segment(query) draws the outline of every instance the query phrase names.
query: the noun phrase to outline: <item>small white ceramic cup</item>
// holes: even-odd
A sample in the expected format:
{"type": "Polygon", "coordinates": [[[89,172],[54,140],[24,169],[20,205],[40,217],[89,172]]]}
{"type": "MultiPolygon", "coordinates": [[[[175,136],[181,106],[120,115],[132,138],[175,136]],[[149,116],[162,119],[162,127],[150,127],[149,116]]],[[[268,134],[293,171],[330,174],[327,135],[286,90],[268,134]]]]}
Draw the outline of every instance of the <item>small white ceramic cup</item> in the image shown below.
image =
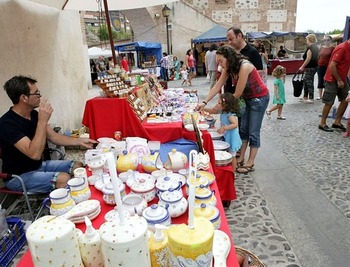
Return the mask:
{"type": "Polygon", "coordinates": [[[77,178],[84,177],[82,178],[87,178],[87,172],[85,168],[81,167],[77,168],[76,168],[73,173],[75,175],[73,176],[77,178]]]}

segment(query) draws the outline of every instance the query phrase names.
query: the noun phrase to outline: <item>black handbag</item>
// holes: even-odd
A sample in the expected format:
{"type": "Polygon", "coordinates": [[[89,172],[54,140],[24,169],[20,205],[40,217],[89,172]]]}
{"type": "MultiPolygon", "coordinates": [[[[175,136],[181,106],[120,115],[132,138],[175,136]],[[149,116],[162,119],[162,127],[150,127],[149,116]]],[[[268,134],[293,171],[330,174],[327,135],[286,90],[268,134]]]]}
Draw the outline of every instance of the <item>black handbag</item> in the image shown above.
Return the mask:
{"type": "Polygon", "coordinates": [[[303,80],[304,74],[302,73],[295,73],[292,79],[293,91],[294,98],[295,97],[299,97],[301,95],[303,87],[303,80]]]}

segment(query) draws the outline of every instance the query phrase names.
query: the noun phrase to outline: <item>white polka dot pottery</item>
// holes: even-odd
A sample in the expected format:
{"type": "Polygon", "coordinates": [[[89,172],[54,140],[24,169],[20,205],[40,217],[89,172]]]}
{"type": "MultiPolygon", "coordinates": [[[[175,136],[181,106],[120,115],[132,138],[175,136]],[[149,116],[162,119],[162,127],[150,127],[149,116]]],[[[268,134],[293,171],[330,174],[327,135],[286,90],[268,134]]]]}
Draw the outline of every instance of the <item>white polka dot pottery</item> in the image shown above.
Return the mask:
{"type": "Polygon", "coordinates": [[[205,187],[209,187],[209,183],[208,179],[204,176],[198,175],[197,173],[196,178],[192,177],[187,179],[186,186],[186,193],[188,196],[188,192],[189,184],[194,184],[196,188],[200,187],[201,185],[205,187]]]}
{"type": "Polygon", "coordinates": [[[87,164],[90,169],[92,173],[92,175],[94,175],[98,176],[103,174],[103,167],[106,161],[106,160],[103,156],[99,155],[93,155],[87,160],[87,164]]]}
{"type": "Polygon", "coordinates": [[[73,178],[69,180],[68,180],[67,184],[71,191],[70,192],[72,199],[76,202],[74,203],[79,203],[83,201],[88,200],[91,196],[91,192],[88,185],[86,181],[86,178],[82,177],[77,177],[79,178],[73,178]]]}
{"type": "MultiPolygon", "coordinates": [[[[105,184],[102,189],[103,197],[103,201],[107,204],[111,205],[115,205],[116,203],[114,192],[113,184],[111,183],[107,183],[109,184],[105,184]]],[[[126,195],[125,189],[125,185],[120,181],[118,182],[120,194],[121,198],[122,197],[126,195]]]]}
{"type": "Polygon", "coordinates": [[[214,182],[216,177],[215,176],[213,173],[206,171],[197,171],[197,175],[201,175],[199,176],[207,178],[209,185],[210,185],[214,182]]]}
{"type": "Polygon", "coordinates": [[[188,160],[186,155],[184,153],[177,151],[175,150],[177,149],[172,149],[172,151],[168,153],[168,158],[164,165],[165,168],[169,170],[171,170],[175,172],[181,169],[185,168],[186,165],[188,160]]]}
{"type": "Polygon", "coordinates": [[[122,155],[119,155],[118,159],[117,160],[117,171],[120,172],[125,172],[129,170],[133,170],[133,171],[137,170],[138,164],[138,158],[137,154],[129,153],[128,154],[126,150],[124,150],[122,155]]]}
{"type": "Polygon", "coordinates": [[[146,208],[142,213],[142,215],[146,220],[148,224],[149,229],[153,231],[155,231],[155,224],[160,224],[164,226],[169,226],[171,223],[171,218],[169,213],[167,209],[167,207],[163,207],[159,205],[155,204],[150,205],[152,206],[146,208]]]}
{"type": "Polygon", "coordinates": [[[180,189],[182,185],[182,183],[177,177],[173,176],[167,176],[163,177],[159,177],[155,185],[159,193],[169,190],[171,188],[176,189],[180,189]]]}
{"type": "Polygon", "coordinates": [[[161,161],[160,156],[158,152],[151,151],[151,152],[152,153],[143,155],[141,159],[141,164],[145,172],[150,173],[151,173],[156,170],[160,169],[163,167],[163,163],[161,161]]]}
{"type": "Polygon", "coordinates": [[[74,200],[72,198],[70,194],[70,189],[68,188],[60,188],[54,190],[49,194],[49,198],[48,198],[43,201],[45,206],[49,208],[50,212],[50,214],[55,216],[59,216],[66,213],[73,208],[76,204],[74,200]],[[49,199],[51,203],[49,207],[46,204],[49,199]]]}
{"type": "Polygon", "coordinates": [[[148,202],[152,201],[155,198],[156,194],[156,190],[154,182],[154,180],[152,179],[139,178],[137,181],[130,186],[131,192],[135,194],[139,195],[148,202]]]}
{"type": "Polygon", "coordinates": [[[158,205],[159,205],[166,208],[168,204],[168,211],[171,217],[173,218],[178,217],[185,213],[187,209],[188,204],[187,200],[183,197],[182,190],[178,188],[178,189],[171,188],[168,190],[160,193],[159,196],[159,200],[158,205]]]}
{"type": "Polygon", "coordinates": [[[215,229],[218,229],[220,227],[221,221],[220,213],[218,209],[214,206],[210,205],[205,205],[207,204],[203,203],[199,206],[196,206],[194,210],[194,216],[197,217],[203,217],[208,219],[213,225],[215,229]]]}
{"type": "Polygon", "coordinates": [[[49,215],[40,218],[33,222],[28,228],[26,232],[26,236],[28,243],[28,245],[32,258],[35,267],[60,266],[72,266],[83,267],[83,265],[80,254],[77,236],[74,223],[64,218],[49,215]]]}
{"type": "Polygon", "coordinates": [[[142,215],[143,210],[147,207],[147,202],[146,200],[142,198],[142,196],[135,194],[128,194],[122,198],[122,204],[125,210],[126,210],[131,214],[129,215],[139,214],[137,215],[142,215]]]}
{"type": "Polygon", "coordinates": [[[147,222],[144,218],[134,215],[123,219],[123,223],[114,221],[108,221],[101,225],[99,231],[101,239],[101,247],[104,260],[104,267],[128,266],[151,267],[148,245],[148,227],[147,222]]]}
{"type": "Polygon", "coordinates": [[[210,190],[209,188],[202,185],[200,185],[195,191],[195,205],[199,205],[203,203],[204,203],[207,205],[211,205],[216,206],[217,201],[215,195],[215,190],[210,190]]]}
{"type": "Polygon", "coordinates": [[[214,230],[213,224],[207,219],[202,217],[194,219],[194,228],[190,229],[187,224],[182,224],[170,226],[168,230],[168,243],[171,266],[174,267],[190,267],[194,266],[211,267],[212,257],[212,253],[214,230]]]}

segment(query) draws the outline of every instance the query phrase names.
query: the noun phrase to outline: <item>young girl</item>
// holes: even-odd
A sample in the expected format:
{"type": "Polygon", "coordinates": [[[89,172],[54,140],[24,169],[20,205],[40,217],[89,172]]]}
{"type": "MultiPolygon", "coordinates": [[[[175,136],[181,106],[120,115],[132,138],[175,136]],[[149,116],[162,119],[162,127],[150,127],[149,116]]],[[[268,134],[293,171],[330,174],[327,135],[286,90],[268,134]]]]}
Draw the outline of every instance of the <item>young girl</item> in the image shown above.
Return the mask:
{"type": "Polygon", "coordinates": [[[225,93],[219,96],[218,103],[212,110],[207,108],[203,110],[212,113],[216,113],[218,106],[221,112],[220,117],[221,127],[216,131],[220,134],[223,134],[226,142],[230,144],[229,150],[233,157],[232,163],[233,171],[235,173],[237,164],[236,156],[236,152],[241,148],[242,142],[239,134],[238,127],[238,122],[237,113],[239,109],[238,99],[234,98],[232,93],[225,93]]]}
{"type": "Polygon", "coordinates": [[[280,65],[279,65],[273,70],[272,75],[275,77],[274,82],[274,91],[273,104],[277,104],[265,112],[269,119],[272,111],[278,110],[277,119],[281,120],[285,120],[286,118],[282,116],[282,114],[283,104],[286,103],[285,94],[285,90],[284,86],[286,71],[284,67],[280,65]]]}
{"type": "Polygon", "coordinates": [[[188,81],[188,72],[185,65],[182,65],[180,73],[181,73],[182,78],[183,82],[182,80],[182,85],[186,85],[187,87],[188,81]]]}

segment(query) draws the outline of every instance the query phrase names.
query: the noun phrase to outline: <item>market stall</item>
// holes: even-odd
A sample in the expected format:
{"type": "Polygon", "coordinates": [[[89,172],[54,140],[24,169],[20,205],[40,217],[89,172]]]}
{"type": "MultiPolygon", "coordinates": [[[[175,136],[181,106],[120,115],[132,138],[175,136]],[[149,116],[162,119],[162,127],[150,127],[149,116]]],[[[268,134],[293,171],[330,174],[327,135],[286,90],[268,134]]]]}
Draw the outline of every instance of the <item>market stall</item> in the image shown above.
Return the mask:
{"type": "Polygon", "coordinates": [[[160,43],[144,42],[131,42],[133,43],[128,43],[115,46],[115,49],[119,54],[122,53],[130,54],[130,52],[136,52],[136,56],[135,65],[139,68],[155,67],[156,66],[160,64],[160,61],[162,57],[162,48],[160,43]]]}

